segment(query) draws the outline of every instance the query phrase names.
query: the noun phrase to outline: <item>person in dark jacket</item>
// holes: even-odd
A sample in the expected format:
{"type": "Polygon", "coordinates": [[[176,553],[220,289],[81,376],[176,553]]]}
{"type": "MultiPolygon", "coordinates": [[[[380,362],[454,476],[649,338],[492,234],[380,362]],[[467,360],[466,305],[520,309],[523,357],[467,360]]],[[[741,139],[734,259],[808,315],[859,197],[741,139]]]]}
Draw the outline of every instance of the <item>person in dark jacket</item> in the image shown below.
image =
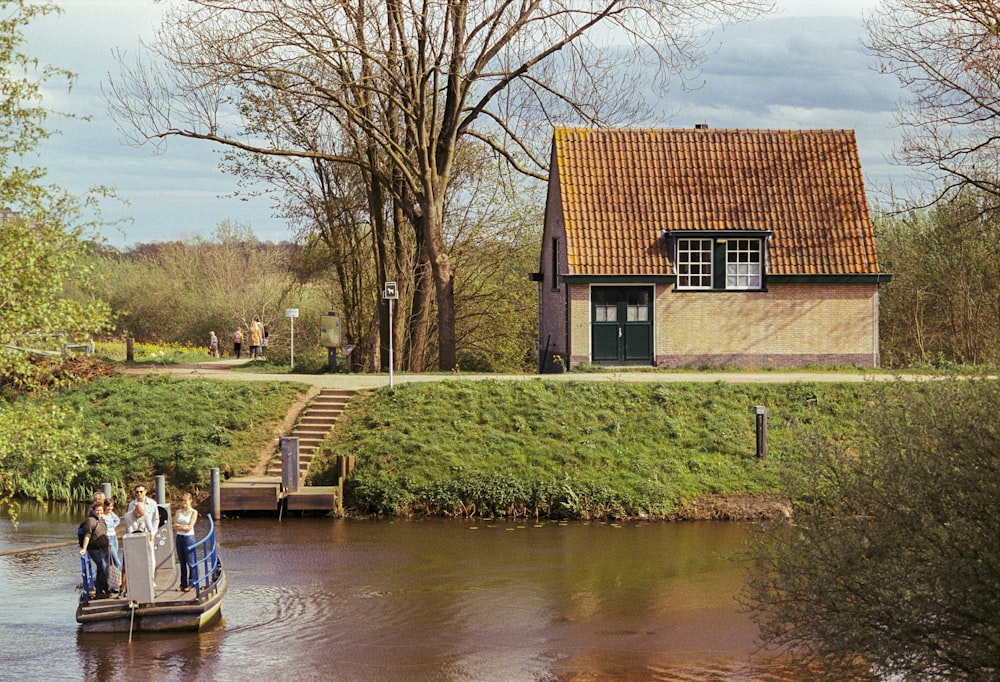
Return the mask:
{"type": "Polygon", "coordinates": [[[87,554],[96,567],[95,586],[95,597],[100,599],[109,597],[108,563],[109,557],[109,547],[108,530],[103,518],[104,506],[103,500],[93,502],[91,510],[83,524],[83,537],[80,552],[81,557],[87,554]]]}

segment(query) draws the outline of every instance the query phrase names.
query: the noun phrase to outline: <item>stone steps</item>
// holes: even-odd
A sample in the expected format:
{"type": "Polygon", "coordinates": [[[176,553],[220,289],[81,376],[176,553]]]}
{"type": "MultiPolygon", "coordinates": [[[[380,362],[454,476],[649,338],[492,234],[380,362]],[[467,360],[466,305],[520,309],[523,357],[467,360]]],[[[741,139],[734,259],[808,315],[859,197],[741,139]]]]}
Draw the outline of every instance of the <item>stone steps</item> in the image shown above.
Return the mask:
{"type": "MultiPolygon", "coordinates": [[[[304,477],[321,442],[331,431],[356,391],[336,389],[323,389],[310,402],[302,412],[296,424],[286,436],[298,438],[299,450],[300,480],[304,477]]],[[[281,478],[281,453],[277,453],[269,462],[266,469],[266,476],[281,478]]]]}

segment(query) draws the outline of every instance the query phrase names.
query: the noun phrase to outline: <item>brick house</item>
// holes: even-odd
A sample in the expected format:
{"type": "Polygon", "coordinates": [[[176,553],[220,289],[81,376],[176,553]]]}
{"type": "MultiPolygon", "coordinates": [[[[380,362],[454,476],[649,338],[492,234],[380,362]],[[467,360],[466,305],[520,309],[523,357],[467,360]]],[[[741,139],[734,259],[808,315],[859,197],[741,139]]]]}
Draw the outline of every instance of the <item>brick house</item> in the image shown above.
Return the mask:
{"type": "Polygon", "coordinates": [[[878,285],[890,279],[879,268],[854,132],[842,130],[712,130],[700,125],[693,129],[650,130],[557,128],[554,132],[540,269],[533,277],[539,285],[539,370],[551,371],[582,364],[682,367],[703,365],[751,367],[821,365],[878,366],[878,285]]]}

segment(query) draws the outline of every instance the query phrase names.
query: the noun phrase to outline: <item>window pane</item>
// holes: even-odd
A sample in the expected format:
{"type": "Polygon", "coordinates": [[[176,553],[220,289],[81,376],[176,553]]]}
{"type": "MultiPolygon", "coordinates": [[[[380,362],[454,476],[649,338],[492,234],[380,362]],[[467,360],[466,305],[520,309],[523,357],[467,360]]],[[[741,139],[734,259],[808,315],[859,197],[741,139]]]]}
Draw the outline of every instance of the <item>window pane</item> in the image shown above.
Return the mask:
{"type": "Polygon", "coordinates": [[[731,239],[727,241],[726,265],[726,289],[761,289],[761,257],[762,239],[731,239]]]}
{"type": "Polygon", "coordinates": [[[677,240],[677,288],[682,289],[706,289],[712,287],[712,239],[692,239],[686,238],[677,240]]]}
{"type": "Polygon", "coordinates": [[[597,322],[613,322],[617,321],[617,305],[600,305],[595,307],[595,317],[597,322]]]}

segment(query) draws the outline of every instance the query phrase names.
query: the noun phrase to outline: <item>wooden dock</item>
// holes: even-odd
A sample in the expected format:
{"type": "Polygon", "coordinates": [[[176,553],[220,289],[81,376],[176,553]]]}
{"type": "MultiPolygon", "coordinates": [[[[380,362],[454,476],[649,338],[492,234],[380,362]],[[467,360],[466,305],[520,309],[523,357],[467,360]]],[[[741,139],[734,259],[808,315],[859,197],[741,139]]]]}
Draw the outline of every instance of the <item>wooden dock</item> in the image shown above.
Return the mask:
{"type": "Polygon", "coordinates": [[[304,486],[295,491],[282,490],[281,478],[271,477],[249,477],[233,479],[220,484],[221,512],[244,512],[248,511],[280,513],[283,509],[289,511],[342,511],[342,489],[338,486],[304,486]]]}
{"type": "Polygon", "coordinates": [[[343,512],[343,482],[354,467],[355,456],[338,457],[338,486],[307,486],[303,483],[314,453],[323,439],[335,426],[354,391],[322,390],[303,410],[286,441],[292,440],[295,455],[289,459],[298,461],[298,471],[284,472],[286,463],[282,453],[275,453],[262,476],[232,478],[219,484],[220,512],[274,512],[280,516],[283,511],[343,512]]]}

